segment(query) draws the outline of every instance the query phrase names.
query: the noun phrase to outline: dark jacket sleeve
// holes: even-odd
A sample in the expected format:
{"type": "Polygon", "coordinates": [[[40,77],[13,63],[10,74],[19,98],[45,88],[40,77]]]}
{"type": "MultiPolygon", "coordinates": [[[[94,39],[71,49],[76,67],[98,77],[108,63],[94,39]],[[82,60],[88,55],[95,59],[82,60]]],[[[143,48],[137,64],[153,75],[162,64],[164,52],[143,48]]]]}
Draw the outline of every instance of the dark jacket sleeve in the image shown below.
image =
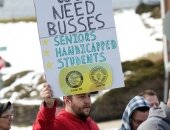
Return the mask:
{"type": "Polygon", "coordinates": [[[42,104],[40,107],[40,108],[35,121],[33,125],[33,130],[54,130],[54,128],[55,114],[57,103],[55,100],[54,106],[52,108],[48,108],[46,107],[44,101],[42,104]]]}

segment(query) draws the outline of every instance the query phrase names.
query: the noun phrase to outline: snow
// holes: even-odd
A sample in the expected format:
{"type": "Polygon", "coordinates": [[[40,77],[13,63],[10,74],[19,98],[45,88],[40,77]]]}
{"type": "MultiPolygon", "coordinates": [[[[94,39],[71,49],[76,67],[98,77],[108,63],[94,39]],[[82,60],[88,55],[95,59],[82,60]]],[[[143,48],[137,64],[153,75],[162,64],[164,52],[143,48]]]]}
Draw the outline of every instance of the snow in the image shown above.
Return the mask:
{"type": "Polygon", "coordinates": [[[36,23],[30,22],[28,23],[21,22],[17,23],[14,23],[0,24],[0,44],[7,47],[7,51],[1,52],[0,53],[2,54],[0,54],[5,60],[10,62],[12,66],[10,71],[17,72],[17,71],[28,70],[35,70],[41,72],[43,72],[43,66],[41,56],[41,52],[39,43],[38,34],[36,23]]]}
{"type": "Polygon", "coordinates": [[[11,130],[32,130],[32,126],[24,127],[13,126],[12,125],[11,130]]]}
{"type": "Polygon", "coordinates": [[[157,20],[150,19],[148,20],[147,21],[148,17],[145,17],[143,18],[145,22],[152,26],[152,28],[151,29],[147,29],[145,28],[140,16],[136,14],[135,14],[134,10],[124,10],[123,12],[116,14],[115,15],[115,21],[117,29],[118,42],[119,46],[121,61],[132,60],[139,57],[146,55],[149,53],[152,53],[162,51],[162,42],[158,41],[155,40],[155,35],[157,35],[156,37],[162,38],[162,28],[161,23],[162,25],[162,21],[161,19],[157,20]],[[155,34],[152,36],[150,36],[154,31],[155,30],[156,30],[155,34]]]}

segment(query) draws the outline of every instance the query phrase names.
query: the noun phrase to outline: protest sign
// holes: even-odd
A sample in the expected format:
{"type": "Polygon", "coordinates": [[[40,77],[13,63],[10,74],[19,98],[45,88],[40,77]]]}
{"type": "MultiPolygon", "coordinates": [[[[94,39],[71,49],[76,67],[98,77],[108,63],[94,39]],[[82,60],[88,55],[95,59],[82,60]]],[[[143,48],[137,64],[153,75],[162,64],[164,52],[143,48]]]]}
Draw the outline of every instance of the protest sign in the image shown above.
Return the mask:
{"type": "Polygon", "coordinates": [[[47,82],[51,85],[55,96],[72,95],[76,94],[96,91],[113,88],[122,87],[124,86],[123,76],[120,59],[118,46],[115,25],[113,17],[112,5],[111,0],[34,0],[37,18],[39,35],[41,46],[42,53],[45,72],[47,82]]]}

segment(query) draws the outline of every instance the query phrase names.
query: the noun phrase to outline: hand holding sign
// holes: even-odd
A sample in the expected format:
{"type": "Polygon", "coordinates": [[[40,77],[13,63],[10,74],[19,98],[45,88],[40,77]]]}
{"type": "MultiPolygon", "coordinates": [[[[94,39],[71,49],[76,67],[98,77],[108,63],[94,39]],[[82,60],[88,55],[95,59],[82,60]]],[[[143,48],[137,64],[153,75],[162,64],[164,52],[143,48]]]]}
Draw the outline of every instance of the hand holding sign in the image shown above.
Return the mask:
{"type": "Polygon", "coordinates": [[[50,86],[46,83],[45,83],[42,90],[41,90],[40,94],[41,96],[44,100],[46,104],[46,106],[50,108],[53,107],[55,99],[53,98],[51,97],[53,97],[53,93],[50,86]]]}

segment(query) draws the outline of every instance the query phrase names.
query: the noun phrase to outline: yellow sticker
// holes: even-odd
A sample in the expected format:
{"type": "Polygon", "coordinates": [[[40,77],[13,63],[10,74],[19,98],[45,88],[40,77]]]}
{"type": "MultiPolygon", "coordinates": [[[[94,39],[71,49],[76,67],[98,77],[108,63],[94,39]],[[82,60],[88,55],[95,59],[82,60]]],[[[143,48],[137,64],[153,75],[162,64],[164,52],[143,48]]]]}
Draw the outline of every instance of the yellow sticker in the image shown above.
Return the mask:
{"type": "Polygon", "coordinates": [[[112,86],[112,71],[110,66],[106,63],[94,63],[96,64],[81,65],[65,68],[63,68],[60,72],[59,79],[60,77],[60,85],[62,92],[66,95],[72,95],[76,94],[92,92],[96,91],[103,90],[112,86]]]}

